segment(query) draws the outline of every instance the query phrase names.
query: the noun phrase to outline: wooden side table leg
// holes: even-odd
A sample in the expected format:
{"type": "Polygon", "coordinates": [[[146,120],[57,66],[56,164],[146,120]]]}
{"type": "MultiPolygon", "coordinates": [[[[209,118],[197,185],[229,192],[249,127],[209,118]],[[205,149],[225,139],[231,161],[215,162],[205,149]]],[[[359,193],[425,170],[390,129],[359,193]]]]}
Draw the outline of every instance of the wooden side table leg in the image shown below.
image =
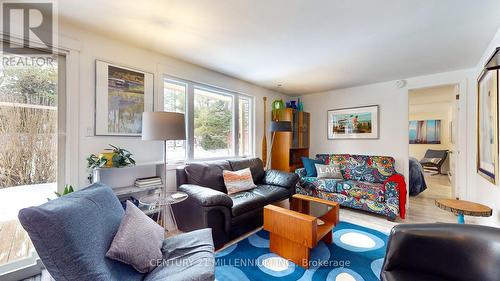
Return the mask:
{"type": "Polygon", "coordinates": [[[300,266],[307,269],[309,268],[310,261],[310,250],[308,247],[287,239],[273,233],[270,233],[270,251],[286,259],[287,259],[300,266]]]}

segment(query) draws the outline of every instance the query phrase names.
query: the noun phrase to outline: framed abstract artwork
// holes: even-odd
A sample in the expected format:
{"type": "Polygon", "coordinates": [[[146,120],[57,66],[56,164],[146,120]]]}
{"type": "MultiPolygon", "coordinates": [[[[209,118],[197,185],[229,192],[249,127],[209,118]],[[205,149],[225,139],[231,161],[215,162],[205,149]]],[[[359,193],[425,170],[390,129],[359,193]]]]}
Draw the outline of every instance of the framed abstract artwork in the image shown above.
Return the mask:
{"type": "Polygon", "coordinates": [[[498,70],[485,71],[481,72],[481,74],[478,80],[477,117],[477,172],[486,179],[495,184],[498,182],[498,74],[498,70]]]}
{"type": "Polygon", "coordinates": [[[95,135],[118,136],[141,136],[142,128],[142,113],[145,111],[153,111],[154,91],[154,79],[153,74],[130,68],[112,64],[102,61],[96,60],[96,70],[95,135]]]}
{"type": "Polygon", "coordinates": [[[441,144],[441,120],[417,120],[413,121],[409,121],[409,144],[441,144]]]}
{"type": "Polygon", "coordinates": [[[378,139],[379,129],[379,105],[374,105],[370,106],[348,108],[328,110],[327,115],[327,133],[328,139],[378,139]]]}

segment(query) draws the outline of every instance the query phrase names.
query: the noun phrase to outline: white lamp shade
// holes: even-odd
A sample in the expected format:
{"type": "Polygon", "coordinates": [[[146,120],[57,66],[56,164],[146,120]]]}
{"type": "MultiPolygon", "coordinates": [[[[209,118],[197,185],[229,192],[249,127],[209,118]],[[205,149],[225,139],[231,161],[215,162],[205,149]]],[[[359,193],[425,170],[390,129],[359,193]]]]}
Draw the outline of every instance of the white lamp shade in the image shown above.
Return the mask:
{"type": "Polygon", "coordinates": [[[144,112],[142,116],[142,140],[186,140],[185,125],[185,118],[184,114],[180,113],[170,112],[144,112]]]}

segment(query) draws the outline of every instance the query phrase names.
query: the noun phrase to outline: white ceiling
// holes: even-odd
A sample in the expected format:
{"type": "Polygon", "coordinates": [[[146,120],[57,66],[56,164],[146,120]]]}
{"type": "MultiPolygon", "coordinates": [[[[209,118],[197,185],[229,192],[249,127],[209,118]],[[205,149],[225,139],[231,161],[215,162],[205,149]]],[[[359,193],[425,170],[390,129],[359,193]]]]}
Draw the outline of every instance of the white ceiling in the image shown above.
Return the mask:
{"type": "Polygon", "coordinates": [[[448,71],[475,66],[484,50],[500,25],[500,0],[386,0],[382,1],[362,0],[214,0],[207,1],[171,0],[107,0],[58,0],[60,20],[67,21],[134,44],[197,64],[272,89],[277,89],[276,84],[284,85],[278,90],[292,95],[296,95],[448,71]]]}

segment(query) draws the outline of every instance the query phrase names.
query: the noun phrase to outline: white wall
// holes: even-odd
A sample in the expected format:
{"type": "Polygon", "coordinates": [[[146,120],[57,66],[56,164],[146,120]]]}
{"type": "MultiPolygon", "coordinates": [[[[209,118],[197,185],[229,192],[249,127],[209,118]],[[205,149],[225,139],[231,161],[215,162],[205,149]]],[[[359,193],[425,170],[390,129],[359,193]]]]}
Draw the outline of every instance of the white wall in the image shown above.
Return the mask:
{"type": "Polygon", "coordinates": [[[311,157],[318,153],[343,153],[377,155],[385,155],[394,157],[396,161],[396,167],[399,172],[406,174],[408,157],[408,146],[403,144],[407,138],[407,130],[397,129],[407,127],[408,113],[408,99],[404,89],[397,88],[394,82],[385,82],[370,85],[326,92],[303,96],[304,110],[311,113],[311,144],[310,153],[311,157]],[[375,140],[327,140],[327,111],[330,109],[336,109],[361,106],[366,106],[369,105],[379,105],[379,139],[375,140]]]}
{"type": "MultiPolygon", "coordinates": [[[[69,93],[67,95],[79,95],[78,112],[70,112],[74,114],[79,114],[78,130],[79,134],[78,155],[68,155],[68,161],[78,161],[78,185],[83,188],[87,183],[86,157],[92,153],[99,153],[111,143],[130,150],[138,163],[156,161],[162,161],[162,142],[145,142],[136,137],[117,137],[93,136],[94,129],[95,93],[95,60],[98,59],[154,73],[155,77],[155,96],[161,91],[160,78],[162,74],[166,74],[244,93],[255,97],[256,106],[255,111],[256,132],[255,145],[255,155],[261,158],[261,141],[264,130],[263,125],[263,109],[262,96],[268,96],[268,116],[270,120],[270,102],[276,98],[287,98],[284,95],[195,65],[143,49],[105,37],[66,23],[60,23],[59,32],[65,40],[61,40],[61,44],[64,49],[64,42],[73,41],[78,45],[76,52],[79,58],[75,63],[79,65],[70,74],[78,77],[68,77],[72,79],[77,79],[78,91],[69,93]]],[[[168,178],[170,187],[175,187],[173,171],[168,178]]]]}
{"type": "Polygon", "coordinates": [[[468,145],[470,147],[468,157],[468,170],[469,174],[468,189],[468,193],[470,200],[487,205],[493,209],[493,216],[488,218],[480,218],[479,221],[485,224],[500,227],[500,184],[494,185],[476,173],[477,141],[477,127],[476,123],[477,117],[477,110],[476,106],[477,102],[477,88],[476,80],[479,76],[487,60],[496,47],[500,47],[500,28],[497,33],[486,50],[485,51],[477,65],[471,73],[471,82],[469,85],[469,91],[474,94],[469,96],[468,103],[469,104],[468,111],[469,126],[468,145]]]}

